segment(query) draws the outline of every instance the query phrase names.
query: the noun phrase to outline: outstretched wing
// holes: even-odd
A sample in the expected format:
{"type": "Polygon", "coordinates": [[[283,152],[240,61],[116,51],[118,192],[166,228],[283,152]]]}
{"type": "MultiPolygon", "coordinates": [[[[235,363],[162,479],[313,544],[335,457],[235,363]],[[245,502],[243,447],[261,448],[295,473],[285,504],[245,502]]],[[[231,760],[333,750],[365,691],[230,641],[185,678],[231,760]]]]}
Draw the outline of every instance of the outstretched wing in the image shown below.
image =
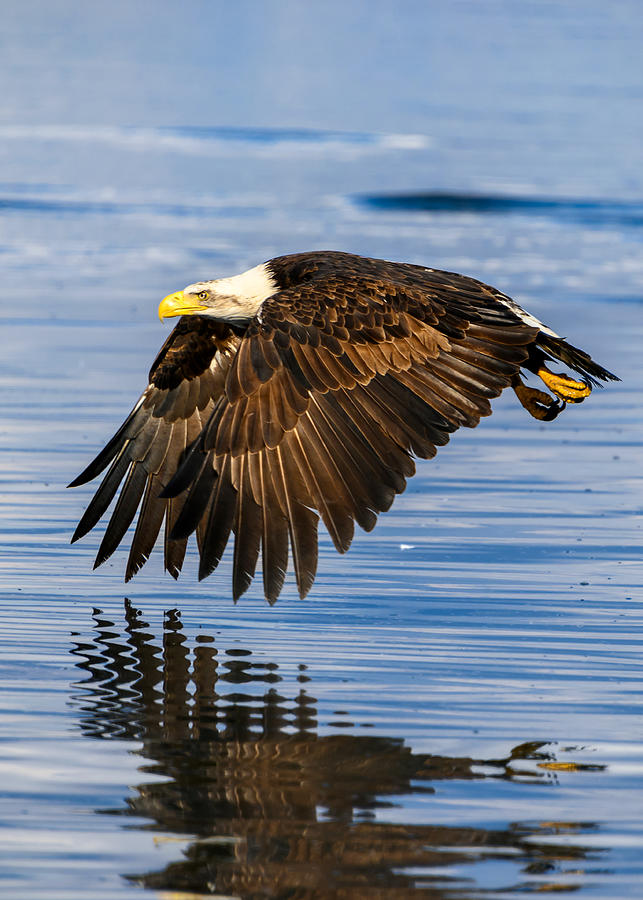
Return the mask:
{"type": "Polygon", "coordinates": [[[524,362],[538,329],[520,320],[494,290],[471,279],[411,266],[391,265],[390,271],[370,271],[367,260],[349,256],[340,276],[316,267],[295,285],[267,300],[241,340],[225,380],[224,392],[165,493],[182,505],[170,536],[182,541],[196,528],[200,547],[200,578],[209,575],[218,564],[232,531],[234,535],[233,594],[236,600],[251,584],[261,550],[265,596],[274,602],[283,585],[290,545],[299,593],[304,597],[314,581],[317,561],[317,523],[320,515],[338,551],[347,551],[356,521],[365,530],[373,529],[378,513],[387,509],[415,470],[412,456],[430,458],[459,426],[473,427],[491,411],[489,400],[501,393],[524,362]]]}
{"type": "Polygon", "coordinates": [[[106,511],[123,480],[123,486],[106,530],[96,558],[95,567],[105,561],[117,548],[140,506],[140,511],[126,569],[126,580],[130,579],[147,560],[165,519],[165,568],[177,578],[185,555],[187,539],[172,539],[171,532],[183,506],[184,498],[164,499],[160,495],[177,470],[186,450],[198,437],[223,395],[224,382],[240,340],[225,324],[197,317],[183,317],[173,330],[158,355],[150,371],[148,385],[125,422],[93,462],[71,483],[70,487],[84,484],[109,468],[73,535],[72,543],[90,531],[106,511]]]}

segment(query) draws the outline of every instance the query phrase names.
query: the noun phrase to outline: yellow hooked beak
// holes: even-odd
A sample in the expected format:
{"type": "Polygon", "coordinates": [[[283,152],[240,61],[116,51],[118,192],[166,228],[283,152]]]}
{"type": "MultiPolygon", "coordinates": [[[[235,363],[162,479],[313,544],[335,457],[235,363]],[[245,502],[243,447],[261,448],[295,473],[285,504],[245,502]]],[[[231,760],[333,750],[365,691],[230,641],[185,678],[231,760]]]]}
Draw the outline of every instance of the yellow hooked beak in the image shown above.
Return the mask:
{"type": "Polygon", "coordinates": [[[197,314],[200,312],[207,311],[209,307],[196,303],[193,299],[185,298],[183,291],[179,291],[165,297],[161,302],[158,309],[158,314],[161,321],[168,317],[197,314]]]}

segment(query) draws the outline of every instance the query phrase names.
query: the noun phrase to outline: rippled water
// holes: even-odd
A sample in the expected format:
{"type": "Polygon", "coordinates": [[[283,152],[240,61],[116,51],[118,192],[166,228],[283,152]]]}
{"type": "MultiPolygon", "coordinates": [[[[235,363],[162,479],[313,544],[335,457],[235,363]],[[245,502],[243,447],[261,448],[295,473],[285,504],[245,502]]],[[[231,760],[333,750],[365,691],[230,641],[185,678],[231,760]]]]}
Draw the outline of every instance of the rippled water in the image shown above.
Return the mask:
{"type": "Polygon", "coordinates": [[[11,898],[166,897],[507,898],[546,891],[614,900],[640,896],[643,877],[642,475],[643,201],[640,53],[643,23],[636,3],[445,3],[300,5],[236,3],[134,4],[10,3],[1,37],[0,76],[9,85],[0,107],[0,262],[2,269],[0,588],[0,891],[11,898]],[[92,489],[64,490],[130,409],[165,333],[154,316],[159,297],[198,278],[234,273],[280,252],[329,247],[465,271],[498,285],[623,378],[546,426],[531,420],[508,394],[475,431],[458,433],[419,473],[370,535],[358,534],[349,554],[339,558],[323,535],[318,580],[308,600],[299,601],[291,577],[276,607],[268,608],[257,585],[234,607],[230,598],[230,565],[199,585],[193,552],[178,583],[164,576],[158,553],[125,590],[123,551],[92,574],[100,533],[70,548],[68,541],[92,489]]]}

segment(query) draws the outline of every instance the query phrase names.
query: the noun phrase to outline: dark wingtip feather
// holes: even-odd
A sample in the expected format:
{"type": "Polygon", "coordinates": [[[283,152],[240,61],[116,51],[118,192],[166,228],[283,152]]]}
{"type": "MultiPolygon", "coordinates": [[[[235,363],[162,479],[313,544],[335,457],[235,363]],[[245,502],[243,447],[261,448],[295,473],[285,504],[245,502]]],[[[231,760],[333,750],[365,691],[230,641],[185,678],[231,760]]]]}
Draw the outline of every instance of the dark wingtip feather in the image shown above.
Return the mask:
{"type": "Polygon", "coordinates": [[[100,474],[112,460],[116,453],[116,447],[113,448],[115,452],[109,453],[111,441],[106,447],[74,480],[67,485],[68,488],[74,488],[88,483],[100,474]]]}
{"type": "Polygon", "coordinates": [[[239,600],[242,595],[249,589],[254,577],[254,572],[251,574],[248,572],[237,567],[233,568],[233,599],[235,603],[239,600]]]}
{"type": "Polygon", "coordinates": [[[178,540],[186,538],[196,529],[206,509],[216,482],[217,474],[212,465],[208,462],[207,457],[203,457],[202,470],[193,482],[192,486],[179,515],[170,532],[170,540],[178,540]]]}
{"type": "Polygon", "coordinates": [[[85,535],[95,526],[106,510],[114,496],[129,464],[129,460],[124,454],[124,448],[122,448],[105,477],[82,517],[72,537],[72,544],[85,535]]]}
{"type": "Polygon", "coordinates": [[[263,580],[264,584],[264,595],[265,599],[271,606],[275,604],[283,588],[286,576],[286,569],[279,565],[272,565],[268,572],[264,572],[263,580]]]}
{"type": "Polygon", "coordinates": [[[147,474],[143,466],[137,463],[133,463],[123,486],[117,503],[107,527],[100,546],[98,556],[101,562],[110,557],[120,544],[136,513],[147,481],[147,474]]]}
{"type": "Polygon", "coordinates": [[[172,528],[178,517],[180,510],[174,501],[170,501],[166,512],[165,523],[164,552],[164,563],[166,571],[176,580],[181,571],[184,561],[188,542],[187,539],[174,540],[170,539],[170,535],[172,528]]]}
{"type": "Polygon", "coordinates": [[[234,528],[235,535],[232,578],[233,596],[235,600],[241,597],[249,588],[255,575],[260,546],[262,531],[262,522],[261,509],[250,495],[248,483],[244,490],[244,481],[248,474],[244,463],[240,468],[240,482],[241,488],[238,494],[236,516],[234,528]]]}
{"type": "Polygon", "coordinates": [[[215,570],[219,563],[227,545],[232,527],[237,503],[237,493],[231,483],[229,458],[227,458],[219,474],[200,550],[199,572],[198,576],[200,581],[207,577],[215,570]]]}
{"type": "Polygon", "coordinates": [[[128,560],[124,581],[127,583],[138,573],[147,561],[148,557],[142,554],[134,560],[128,560]]]}
{"type": "Polygon", "coordinates": [[[160,498],[165,499],[173,499],[185,491],[199,474],[204,460],[204,455],[193,448],[179,464],[177,471],[159,494],[160,498]]]}
{"type": "Polygon", "coordinates": [[[535,343],[554,358],[568,365],[586,379],[594,387],[604,387],[600,382],[620,381],[620,378],[594,361],[588,353],[570,344],[562,338],[555,338],[540,332],[535,343]]]}
{"type": "Polygon", "coordinates": [[[185,547],[186,541],[168,541],[168,546],[166,552],[165,569],[170,575],[176,581],[181,573],[185,552],[185,547]]]}
{"type": "Polygon", "coordinates": [[[312,588],[315,580],[316,572],[305,572],[298,581],[298,592],[300,599],[304,600],[312,588]]]}
{"type": "Polygon", "coordinates": [[[71,488],[83,485],[94,479],[109,465],[122,448],[124,441],[136,434],[142,423],[145,413],[141,412],[140,400],[125,421],[96,457],[88,465],[67,487],[71,488]]]}

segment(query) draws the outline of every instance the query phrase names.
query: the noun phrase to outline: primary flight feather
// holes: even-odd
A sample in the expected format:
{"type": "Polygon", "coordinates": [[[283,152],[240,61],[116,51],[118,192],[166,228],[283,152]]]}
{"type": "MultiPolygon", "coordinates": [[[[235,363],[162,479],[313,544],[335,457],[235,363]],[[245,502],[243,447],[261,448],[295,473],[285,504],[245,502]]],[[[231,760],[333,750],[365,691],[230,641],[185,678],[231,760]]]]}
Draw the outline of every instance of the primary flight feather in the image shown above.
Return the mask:
{"type": "Polygon", "coordinates": [[[618,379],[494,288],[462,275],[331,251],[319,251],[278,257],[237,276],[196,283],[162,300],[160,317],[181,316],[150,369],[148,386],[121,428],[71,486],[83,484],[109,468],[71,539],[78,540],[97,524],[123,483],[96,558],[97,567],[115,551],[140,508],[125,575],[128,581],[146,561],[164,524],[165,568],[178,578],[190,534],[196,531],[201,579],[215,571],[232,532],[234,536],[233,593],[235,600],[251,585],[261,550],[264,596],[274,602],[282,589],[290,553],[300,596],[305,596],[313,585],[317,563],[317,524],[320,516],[339,552],[348,550],[356,523],[369,531],[415,472],[413,457],[430,458],[459,426],[474,427],[491,412],[490,401],[510,385],[531,416],[553,420],[568,402],[580,402],[599,382],[618,379]],[[554,396],[523,384],[520,370],[537,373],[554,396]],[[551,372],[546,364],[555,358],[579,373],[581,380],[551,372]]]}

